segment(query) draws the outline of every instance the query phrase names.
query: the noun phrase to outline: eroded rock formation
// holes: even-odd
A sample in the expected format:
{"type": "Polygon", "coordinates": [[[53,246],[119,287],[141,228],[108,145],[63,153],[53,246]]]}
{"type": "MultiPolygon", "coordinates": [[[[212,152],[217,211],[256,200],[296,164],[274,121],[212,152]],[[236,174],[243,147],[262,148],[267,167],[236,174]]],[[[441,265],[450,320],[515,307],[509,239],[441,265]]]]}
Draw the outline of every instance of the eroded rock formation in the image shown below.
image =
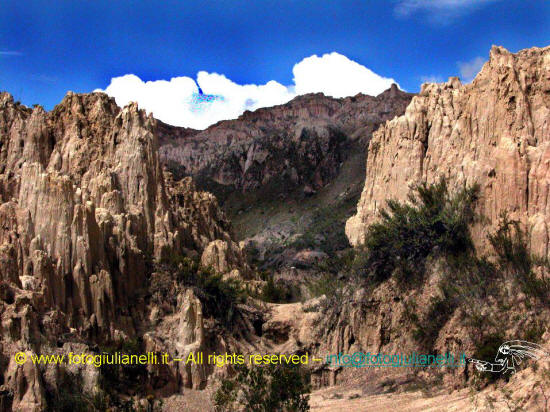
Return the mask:
{"type": "Polygon", "coordinates": [[[286,104],[245,113],[236,120],[222,121],[201,132],[183,128],[177,128],[158,123],[161,146],[161,159],[183,175],[191,175],[205,186],[223,194],[223,187],[246,191],[270,188],[268,192],[279,193],[301,185],[309,192],[327,184],[338,172],[341,162],[346,158],[350,143],[361,140],[364,145],[379,124],[403,112],[413,95],[401,91],[394,85],[389,89],[375,97],[360,94],[342,99],[336,99],[317,94],[299,96],[286,104]]]}
{"type": "MultiPolygon", "coordinates": [[[[548,257],[549,237],[548,223],[550,216],[549,202],[550,154],[550,47],[527,49],[514,54],[501,47],[493,47],[488,61],[472,83],[464,85],[456,78],[451,78],[447,83],[423,85],[421,93],[412,100],[404,115],[387,122],[373,135],[368,152],[365,186],[355,215],[347,222],[346,233],[351,243],[357,245],[363,242],[368,225],[376,219],[378,211],[385,206],[387,199],[406,200],[411,185],[423,182],[431,183],[445,176],[453,188],[466,184],[479,183],[481,191],[478,212],[495,224],[502,212],[507,211],[512,218],[521,220],[528,228],[533,252],[548,257]]],[[[484,234],[478,231],[474,237],[483,241],[484,234]]]]}
{"type": "MultiPolygon", "coordinates": [[[[158,319],[158,308],[146,306],[148,279],[153,270],[152,261],[160,262],[176,256],[200,257],[211,243],[224,244],[223,250],[218,250],[218,261],[225,263],[214,269],[225,271],[237,270],[236,276],[249,274],[239,247],[231,238],[230,225],[211,194],[197,191],[190,179],[175,182],[162,169],[159,161],[155,119],[139,110],[134,103],[121,110],[110,97],[99,93],[80,95],[69,93],[53,111],[48,113],[41,108],[30,109],[15,103],[8,93],[0,93],[0,285],[1,347],[4,354],[1,383],[7,387],[6,392],[14,410],[43,410],[45,403],[42,371],[29,362],[22,366],[14,363],[13,354],[18,351],[47,352],[73,338],[95,343],[139,337],[150,322],[169,325],[170,319],[158,319]]],[[[161,334],[162,327],[144,337],[145,345],[153,350],[173,351],[179,345],[198,347],[204,344],[201,302],[189,291],[181,291],[173,318],[179,336],[167,336],[160,344],[156,334],[161,334]]],[[[180,384],[191,387],[202,386],[207,376],[205,370],[157,371],[176,390],[180,384]]]]}

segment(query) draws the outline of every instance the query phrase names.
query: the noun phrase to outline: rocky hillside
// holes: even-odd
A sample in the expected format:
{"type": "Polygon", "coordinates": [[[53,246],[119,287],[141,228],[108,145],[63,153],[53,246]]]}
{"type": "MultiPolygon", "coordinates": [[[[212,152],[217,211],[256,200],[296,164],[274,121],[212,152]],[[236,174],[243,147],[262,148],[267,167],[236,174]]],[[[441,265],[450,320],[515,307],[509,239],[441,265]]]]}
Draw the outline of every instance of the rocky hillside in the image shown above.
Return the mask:
{"type": "MultiPolygon", "coordinates": [[[[8,93],[0,93],[0,102],[0,347],[0,402],[3,410],[43,410],[64,389],[63,372],[51,365],[39,368],[30,362],[20,365],[14,363],[13,354],[19,351],[45,354],[71,351],[76,344],[81,352],[118,342],[140,342],[139,351],[166,350],[180,354],[205,344],[201,303],[190,289],[185,289],[181,281],[175,283],[174,272],[160,272],[157,264],[185,257],[198,260],[220,272],[230,272],[237,278],[251,275],[240,250],[231,237],[230,225],[213,195],[197,191],[189,178],[175,183],[163,170],[159,160],[155,120],[133,105],[120,109],[112,99],[103,94],[78,95],[70,93],[49,114],[40,107],[30,109],[15,103],[8,93]]],[[[153,387],[170,392],[182,386],[199,387],[205,384],[207,372],[177,365],[148,371],[153,387]]],[[[98,369],[90,365],[77,373],[89,386],[97,383],[98,369]]]]}
{"type": "MultiPolygon", "coordinates": [[[[328,330],[345,332],[333,334],[334,349],[390,352],[403,349],[433,351],[437,353],[462,352],[474,358],[491,354],[505,341],[517,339],[541,344],[548,351],[550,308],[550,268],[548,250],[550,135],[550,47],[526,49],[514,54],[501,47],[492,47],[488,61],[471,84],[462,85],[457,77],[440,84],[424,84],[419,95],[414,97],[403,115],[387,122],[374,133],[368,148],[365,183],[355,216],[346,221],[346,234],[356,249],[351,271],[354,288],[344,297],[332,298],[345,303],[337,310],[325,309],[324,321],[328,330]]],[[[545,376],[550,361],[547,357],[538,364],[528,363],[511,379],[493,374],[480,374],[469,366],[439,375],[446,388],[469,386],[471,401],[467,410],[546,410],[539,391],[546,391],[550,382],[545,376]],[[485,409],[475,399],[496,381],[495,392],[486,396],[485,409]]],[[[391,380],[392,391],[405,387],[408,378],[395,375],[391,380]]],[[[430,380],[429,373],[420,372],[429,383],[427,387],[431,392],[441,385],[430,380]]],[[[373,388],[363,385],[363,393],[373,388]]]]}
{"type": "Polygon", "coordinates": [[[207,354],[305,354],[322,360],[307,367],[314,390],[310,404],[319,410],[364,410],[388,407],[478,409],[471,399],[490,393],[494,405],[535,411],[550,388],[550,363],[524,362],[511,379],[475,371],[472,363],[456,368],[351,368],[321,362],[328,354],[385,353],[461,354],[489,361],[504,341],[517,339],[540,343],[550,353],[550,263],[548,259],[548,188],[550,156],[550,47],[512,53],[494,46],[489,61],[471,84],[463,85],[455,77],[442,84],[425,84],[417,97],[392,88],[376,97],[359,95],[341,100],[307,94],[281,106],[248,112],[236,120],[221,122],[202,132],[162,124],[132,104],[121,109],[106,94],[68,95],[52,112],[21,106],[8,93],[0,93],[0,410],[213,410],[217,387],[231,391],[221,401],[240,401],[238,370],[204,364],[171,363],[112,368],[16,362],[15,353],[40,354],[166,353],[182,359],[192,352],[207,354]],[[233,213],[242,247],[235,241],[232,226],[213,194],[197,190],[195,180],[200,188],[211,188],[224,197],[226,209],[233,213]],[[343,222],[352,214],[362,189],[356,215],[347,221],[346,233],[354,249],[348,247],[343,222]],[[241,199],[237,208],[230,208],[230,194],[241,199]],[[424,395],[440,394],[429,402],[419,398],[424,395]]]}
{"type": "Polygon", "coordinates": [[[168,126],[159,122],[157,128],[161,146],[161,159],[176,176],[192,175],[198,186],[215,194],[234,224],[236,236],[244,242],[251,258],[262,269],[276,270],[275,277],[302,284],[312,263],[349,246],[343,230],[345,221],[353,212],[364,181],[364,156],[371,134],[381,123],[403,113],[413,95],[402,91],[395,85],[376,97],[363,95],[338,99],[327,97],[320,93],[300,96],[283,105],[246,112],[236,120],[222,121],[201,132],[168,126]],[[297,264],[308,269],[297,275],[291,268],[297,264]]]}
{"type": "Polygon", "coordinates": [[[472,83],[464,85],[456,78],[452,78],[446,83],[424,85],[419,95],[413,98],[404,115],[386,123],[374,134],[368,151],[365,184],[356,215],[347,222],[346,232],[352,244],[357,245],[364,242],[367,226],[377,218],[377,213],[390,198],[405,200],[410,186],[420,182],[434,182],[446,176],[453,187],[475,183],[480,184],[481,194],[478,211],[492,223],[475,237],[482,240],[485,232],[496,224],[502,212],[508,212],[511,218],[518,219],[527,226],[533,252],[547,257],[549,252],[549,231],[548,222],[550,218],[548,180],[550,176],[550,47],[527,49],[514,54],[501,47],[493,47],[488,61],[472,83]]]}
{"type": "Polygon", "coordinates": [[[413,95],[401,91],[395,86],[375,97],[360,94],[342,99],[336,99],[317,94],[299,96],[286,104],[245,113],[236,120],[220,122],[203,131],[159,125],[159,133],[161,137],[161,158],[177,175],[192,175],[201,187],[211,189],[216,195],[224,197],[230,191],[253,191],[261,189],[268,196],[288,193],[291,189],[301,186],[309,193],[325,185],[337,175],[341,164],[346,159],[352,142],[361,141],[363,147],[373,131],[383,122],[403,112],[413,95]]]}

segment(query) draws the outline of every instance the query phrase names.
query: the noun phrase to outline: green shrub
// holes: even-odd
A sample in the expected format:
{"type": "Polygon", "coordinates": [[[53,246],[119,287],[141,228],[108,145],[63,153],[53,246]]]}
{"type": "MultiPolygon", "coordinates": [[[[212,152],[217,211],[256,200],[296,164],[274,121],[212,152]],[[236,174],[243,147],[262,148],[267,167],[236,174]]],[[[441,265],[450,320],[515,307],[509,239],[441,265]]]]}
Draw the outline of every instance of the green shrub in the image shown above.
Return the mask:
{"type": "Polygon", "coordinates": [[[498,257],[500,265],[503,270],[512,270],[524,275],[531,272],[533,262],[529,253],[524,233],[520,226],[518,221],[510,220],[506,214],[503,214],[498,228],[495,233],[488,235],[488,239],[498,257]]]}
{"type": "Polygon", "coordinates": [[[423,322],[417,322],[418,329],[424,329],[415,334],[419,341],[427,345],[432,344],[437,337],[440,329],[454,313],[456,309],[460,307],[461,320],[471,329],[472,337],[476,342],[481,342],[486,333],[485,331],[492,323],[491,318],[483,315],[489,296],[498,299],[501,294],[502,283],[500,274],[496,267],[485,258],[478,258],[473,251],[469,253],[446,256],[445,262],[447,266],[445,273],[441,278],[438,286],[442,294],[437,298],[433,299],[428,309],[428,313],[423,322]]]}
{"type": "Polygon", "coordinates": [[[244,301],[244,292],[240,284],[237,280],[233,279],[224,280],[222,275],[213,273],[213,271],[208,269],[200,269],[190,283],[196,294],[203,304],[205,315],[210,316],[222,321],[226,326],[231,326],[238,312],[237,304],[244,301]]]}
{"type": "Polygon", "coordinates": [[[471,299],[485,300],[490,295],[498,294],[499,288],[502,284],[502,276],[495,266],[487,258],[483,257],[479,258],[473,253],[467,253],[459,255],[448,255],[445,260],[449,268],[447,276],[444,277],[440,286],[449,290],[454,289],[453,295],[460,295],[463,301],[471,299]]]}
{"type": "MultiPolygon", "coordinates": [[[[142,393],[148,378],[147,366],[138,363],[134,364],[111,364],[103,363],[99,368],[100,375],[99,384],[100,388],[111,396],[114,400],[118,400],[118,394],[123,393],[130,393],[134,391],[142,393]]],[[[99,352],[112,355],[118,352],[130,355],[143,355],[142,343],[140,339],[134,338],[112,343],[110,345],[101,347],[99,352]]]]}
{"type": "MultiPolygon", "coordinates": [[[[477,347],[477,349],[472,358],[484,361],[488,361],[492,362],[498,352],[499,348],[505,340],[503,334],[498,333],[494,333],[486,336],[481,343],[477,347]]],[[[479,372],[482,376],[486,378],[489,382],[493,382],[497,380],[504,375],[499,373],[485,372],[479,372]]]]}
{"type": "Polygon", "coordinates": [[[296,412],[309,411],[310,377],[299,365],[288,365],[282,364],[274,365],[270,364],[265,366],[254,366],[238,365],[236,378],[223,380],[220,387],[214,395],[214,401],[217,411],[229,411],[244,410],[252,412],[269,412],[273,411],[296,412]]]}
{"type": "Polygon", "coordinates": [[[461,254],[472,250],[473,246],[468,227],[474,218],[473,206],[478,196],[478,186],[465,187],[453,196],[449,195],[446,181],[442,179],[437,183],[431,185],[423,184],[416,186],[410,195],[408,204],[393,200],[387,201],[387,207],[381,211],[381,220],[369,227],[366,239],[362,267],[356,268],[376,283],[382,282],[394,274],[402,281],[411,281],[424,273],[426,257],[435,252],[446,254],[461,254]]]}
{"type": "Polygon", "coordinates": [[[536,322],[523,330],[523,334],[521,338],[523,340],[536,343],[540,342],[542,337],[546,330],[542,322],[536,322]]]}
{"type": "Polygon", "coordinates": [[[235,380],[227,379],[223,379],[220,386],[214,395],[214,403],[218,410],[231,410],[234,406],[237,401],[239,384],[235,380]]]}
{"type": "Polygon", "coordinates": [[[69,373],[63,366],[59,371],[59,382],[56,390],[51,390],[47,388],[45,392],[47,404],[46,411],[53,412],[76,412],[99,411],[103,411],[107,409],[108,405],[107,399],[103,391],[99,391],[94,394],[84,392],[83,388],[81,375],[69,373]]]}
{"type": "Polygon", "coordinates": [[[255,242],[249,242],[245,245],[244,250],[244,252],[246,257],[249,264],[253,266],[258,265],[260,262],[260,250],[256,244],[255,242]]]}
{"type": "Polygon", "coordinates": [[[545,304],[549,304],[550,284],[547,278],[538,278],[533,271],[534,264],[546,263],[542,259],[532,256],[529,251],[525,234],[518,221],[510,220],[506,214],[504,214],[498,228],[495,233],[489,235],[488,238],[498,258],[499,267],[503,273],[512,276],[513,280],[517,282],[525,295],[537,299],[545,304]]]}
{"type": "Polygon", "coordinates": [[[356,258],[356,254],[354,248],[349,248],[339,251],[332,256],[330,255],[326,258],[316,263],[315,267],[321,272],[334,274],[335,275],[339,273],[349,274],[352,268],[356,258]]]}
{"type": "Polygon", "coordinates": [[[333,274],[327,273],[322,273],[318,279],[312,280],[307,283],[307,286],[312,297],[318,297],[324,295],[328,297],[332,296],[337,290],[343,286],[342,282],[337,279],[333,274]]]}
{"type": "Polygon", "coordinates": [[[287,241],[284,243],[284,247],[289,248],[294,248],[298,250],[309,249],[313,249],[319,246],[320,242],[315,240],[315,234],[308,228],[305,232],[292,241],[287,241]]]}
{"type": "Polygon", "coordinates": [[[155,274],[150,280],[150,291],[152,298],[160,301],[168,299],[171,304],[175,305],[179,287],[191,287],[203,305],[205,316],[210,316],[221,321],[225,326],[230,326],[238,312],[237,305],[244,301],[245,293],[239,281],[235,279],[224,279],[223,275],[215,273],[211,268],[205,268],[200,266],[197,261],[189,258],[175,256],[168,262],[160,264],[155,274]]]}
{"type": "Polygon", "coordinates": [[[259,297],[262,301],[273,303],[283,303],[288,302],[292,299],[292,294],[288,287],[283,286],[279,285],[275,282],[272,274],[267,275],[267,280],[265,284],[262,288],[259,297]]]}

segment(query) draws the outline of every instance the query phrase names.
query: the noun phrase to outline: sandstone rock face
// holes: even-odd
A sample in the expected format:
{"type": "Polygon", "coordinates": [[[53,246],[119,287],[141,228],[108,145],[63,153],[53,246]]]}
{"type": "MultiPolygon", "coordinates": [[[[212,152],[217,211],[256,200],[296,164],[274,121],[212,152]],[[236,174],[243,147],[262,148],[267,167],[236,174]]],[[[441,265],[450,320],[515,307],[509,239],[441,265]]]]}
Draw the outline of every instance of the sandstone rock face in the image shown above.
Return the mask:
{"type": "Polygon", "coordinates": [[[231,272],[231,268],[237,267],[245,258],[242,252],[239,248],[232,247],[230,243],[219,239],[209,243],[206,248],[205,248],[201,257],[201,265],[205,267],[212,267],[216,272],[223,273],[227,273],[231,272]]]}
{"type": "MultiPolygon", "coordinates": [[[[63,336],[73,335],[92,343],[134,337],[147,327],[145,298],[153,260],[158,262],[178,255],[199,257],[207,246],[216,240],[225,246],[218,254],[223,263],[216,269],[229,272],[236,269],[248,274],[240,248],[231,238],[230,225],[212,194],[196,191],[190,178],[176,182],[160,167],[156,120],[139,110],[134,103],[121,110],[110,97],[100,93],[78,95],[70,93],[49,114],[39,107],[32,110],[15,103],[9,94],[0,92],[0,318],[0,349],[8,359],[19,350],[45,351],[63,336]]],[[[45,404],[41,373],[26,364],[24,368],[10,364],[1,380],[10,392],[14,410],[42,410],[45,404]]],[[[182,319],[178,329],[185,345],[201,341],[202,317],[198,298],[186,294],[178,310],[182,319]]],[[[188,387],[202,386],[206,378],[205,371],[185,371],[185,377],[178,378],[188,387]]],[[[143,341],[152,348],[159,348],[154,333],[143,341]]],[[[175,337],[164,345],[164,350],[173,351],[179,338],[175,337]]],[[[176,379],[176,371],[161,371],[167,382],[176,379]]]]}
{"type": "MultiPolygon", "coordinates": [[[[23,365],[17,365],[13,360],[8,371],[8,376],[13,382],[18,390],[15,393],[12,406],[14,410],[19,410],[33,412],[39,412],[44,410],[46,405],[44,390],[41,380],[41,376],[36,366],[29,361],[23,365]]],[[[31,356],[30,351],[26,355],[31,356]]]]}
{"type": "MultiPolygon", "coordinates": [[[[545,256],[549,255],[549,222],[550,134],[550,47],[529,49],[513,54],[500,47],[493,47],[488,61],[472,83],[463,86],[457,78],[451,78],[447,83],[423,85],[420,95],[413,98],[404,115],[387,122],[373,135],[368,152],[366,180],[356,215],[347,222],[346,233],[351,243],[357,245],[363,242],[368,225],[377,218],[378,211],[385,206],[387,199],[405,200],[409,192],[409,186],[422,182],[432,183],[442,177],[447,177],[452,188],[465,184],[479,183],[481,191],[478,211],[495,225],[502,211],[509,212],[510,217],[520,220],[528,226],[533,252],[545,256]]],[[[475,239],[485,239],[484,233],[476,233],[475,239]]]]}
{"type": "MultiPolygon", "coordinates": [[[[176,346],[180,358],[186,360],[190,353],[197,353],[205,351],[204,332],[203,316],[201,303],[191,290],[187,290],[185,294],[181,298],[181,303],[177,305],[182,307],[177,331],[176,346]]],[[[206,383],[207,377],[205,369],[205,365],[189,363],[181,362],[179,365],[180,373],[183,378],[183,383],[185,387],[203,388],[206,383]]]]}
{"type": "Polygon", "coordinates": [[[236,120],[220,122],[203,131],[172,127],[158,123],[158,132],[161,144],[161,159],[180,173],[193,176],[203,185],[222,192],[219,186],[245,191],[267,189],[279,192],[285,189],[305,185],[311,191],[324,185],[336,175],[342,162],[347,155],[346,150],[352,141],[362,140],[364,144],[379,124],[403,112],[413,95],[401,91],[394,85],[390,89],[375,97],[362,95],[337,100],[317,93],[298,97],[286,104],[245,113],[236,120]]]}

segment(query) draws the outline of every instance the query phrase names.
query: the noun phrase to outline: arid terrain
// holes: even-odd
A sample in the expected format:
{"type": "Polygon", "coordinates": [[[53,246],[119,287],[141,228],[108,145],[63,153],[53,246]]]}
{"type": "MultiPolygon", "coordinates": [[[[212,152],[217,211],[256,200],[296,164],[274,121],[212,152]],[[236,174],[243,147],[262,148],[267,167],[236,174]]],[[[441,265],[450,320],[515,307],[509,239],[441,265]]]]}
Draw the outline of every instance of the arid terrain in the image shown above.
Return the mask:
{"type": "Polygon", "coordinates": [[[550,47],[525,49],[515,54],[495,45],[482,69],[471,83],[464,84],[457,78],[423,85],[419,94],[405,93],[395,85],[378,96],[360,95],[338,99],[314,93],[300,96],[283,105],[260,109],[200,131],[166,125],[133,104],[121,108],[105,93],[69,94],[51,111],[23,106],[7,92],[0,93],[0,411],[78,410],[271,410],[251,407],[254,394],[273,402],[272,410],[305,410],[304,399],[312,411],[430,411],[549,410],[550,394],[550,248],[550,47]],[[477,369],[472,361],[458,367],[347,367],[326,363],[328,354],[381,353],[463,354],[490,363],[506,341],[532,342],[541,351],[514,358],[515,373],[493,373],[477,369]],[[177,361],[196,354],[266,354],[307,355],[312,361],[290,370],[259,367],[267,376],[226,364],[222,366],[177,361]],[[168,353],[173,361],[116,367],[31,361],[33,355],[69,354],[168,353]]]}

